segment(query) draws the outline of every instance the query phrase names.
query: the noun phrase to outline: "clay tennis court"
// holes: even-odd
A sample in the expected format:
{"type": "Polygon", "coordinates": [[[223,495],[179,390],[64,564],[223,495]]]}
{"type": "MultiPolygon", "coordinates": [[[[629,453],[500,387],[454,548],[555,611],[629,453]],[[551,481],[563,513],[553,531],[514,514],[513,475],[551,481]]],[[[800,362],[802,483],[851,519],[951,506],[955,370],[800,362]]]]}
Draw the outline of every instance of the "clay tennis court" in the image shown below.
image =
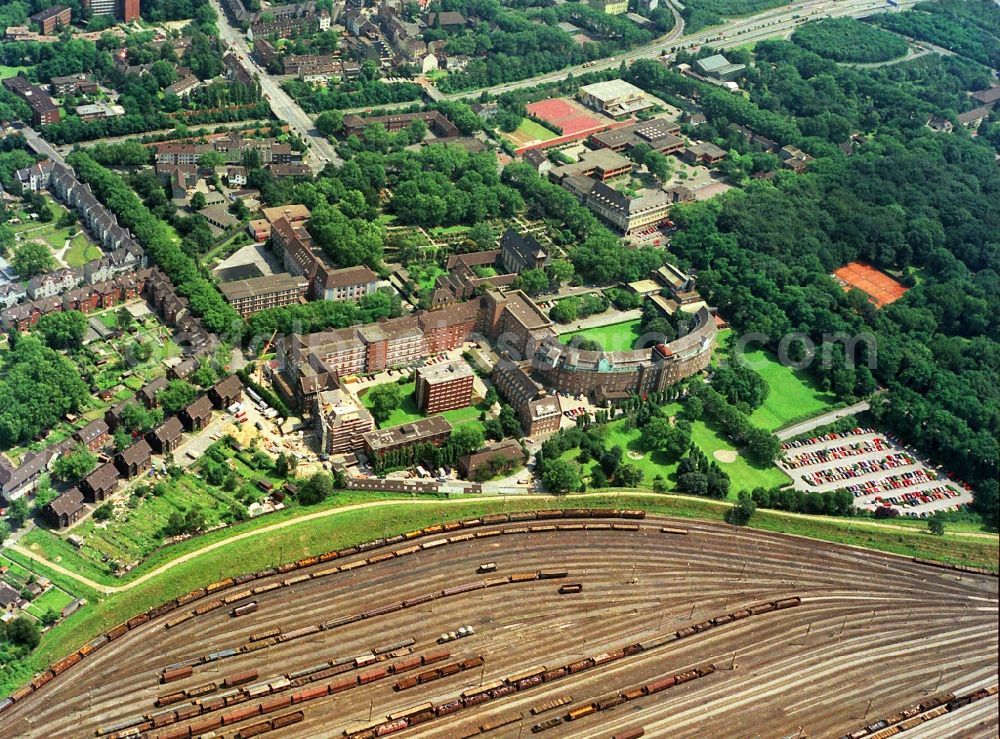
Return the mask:
{"type": "Polygon", "coordinates": [[[563,135],[571,136],[586,132],[597,131],[611,122],[603,116],[592,112],[576,102],[562,98],[553,98],[532,103],[526,106],[527,112],[531,115],[561,130],[563,135]]]}
{"type": "Polygon", "coordinates": [[[844,289],[857,288],[866,294],[878,308],[900,299],[909,289],[885,273],[863,262],[852,262],[836,270],[834,274],[844,289]]]}

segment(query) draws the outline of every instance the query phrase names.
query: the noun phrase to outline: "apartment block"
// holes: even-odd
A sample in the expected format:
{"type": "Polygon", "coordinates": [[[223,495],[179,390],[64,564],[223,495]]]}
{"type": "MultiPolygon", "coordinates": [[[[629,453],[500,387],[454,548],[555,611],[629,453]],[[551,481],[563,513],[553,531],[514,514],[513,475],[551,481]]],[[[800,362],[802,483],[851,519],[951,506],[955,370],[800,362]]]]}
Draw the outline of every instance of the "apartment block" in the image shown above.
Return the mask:
{"type": "Polygon", "coordinates": [[[418,409],[427,414],[433,414],[455,409],[467,407],[471,404],[474,376],[470,367],[463,362],[451,362],[417,368],[415,380],[415,396],[418,409]]]}

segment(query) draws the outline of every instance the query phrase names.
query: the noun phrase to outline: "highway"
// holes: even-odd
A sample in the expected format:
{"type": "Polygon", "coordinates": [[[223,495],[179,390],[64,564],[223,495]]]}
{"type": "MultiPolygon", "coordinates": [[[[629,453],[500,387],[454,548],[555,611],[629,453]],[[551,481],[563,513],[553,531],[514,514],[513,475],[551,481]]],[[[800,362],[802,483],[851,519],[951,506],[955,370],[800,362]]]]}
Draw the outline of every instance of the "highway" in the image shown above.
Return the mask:
{"type": "MultiPolygon", "coordinates": [[[[619,67],[623,62],[629,64],[642,58],[655,58],[670,50],[689,49],[707,44],[719,49],[739,47],[767,38],[788,35],[796,25],[796,17],[816,19],[828,16],[849,16],[858,17],[888,9],[884,0],[806,0],[766,11],[756,15],[732,19],[723,25],[711,27],[685,37],[678,43],[678,39],[683,30],[683,24],[679,23],[672,31],[654,42],[590,64],[590,66],[580,65],[514,82],[446,95],[447,99],[460,99],[478,97],[484,90],[495,95],[508,91],[566,79],[568,75],[577,75],[619,67]]],[[[913,6],[918,0],[899,0],[900,9],[913,6]]],[[[672,8],[676,19],[680,15],[672,8]]]]}
{"type": "Polygon", "coordinates": [[[217,0],[212,0],[212,4],[218,16],[218,26],[221,39],[226,47],[236,53],[242,66],[250,75],[259,77],[261,87],[276,118],[285,122],[310,145],[305,161],[318,173],[328,162],[340,167],[343,163],[331,143],[316,130],[312,120],[302,109],[280,86],[278,81],[256,66],[250,57],[250,50],[242,31],[232,26],[227,16],[217,0]]]}

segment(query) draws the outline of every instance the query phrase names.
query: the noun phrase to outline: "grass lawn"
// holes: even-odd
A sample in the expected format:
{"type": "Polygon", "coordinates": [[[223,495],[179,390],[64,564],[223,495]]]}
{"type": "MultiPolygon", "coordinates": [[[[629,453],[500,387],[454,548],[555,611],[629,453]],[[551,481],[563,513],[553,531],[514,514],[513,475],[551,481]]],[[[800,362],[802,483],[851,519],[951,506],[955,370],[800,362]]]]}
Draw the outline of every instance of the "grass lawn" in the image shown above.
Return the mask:
{"type": "MultiPolygon", "coordinates": [[[[0,694],[6,694],[53,661],[60,658],[104,630],[173,597],[217,579],[267,567],[379,537],[388,536],[446,520],[455,520],[492,511],[565,507],[603,507],[640,508],[677,517],[720,521],[729,506],[715,501],[652,495],[619,495],[595,494],[583,497],[560,497],[542,500],[475,500],[452,505],[413,505],[404,500],[393,506],[346,511],[269,532],[267,536],[233,543],[186,562],[129,591],[107,597],[81,585],[70,590],[79,597],[86,597],[90,604],[43,636],[42,644],[31,655],[0,674],[0,694]]],[[[750,527],[809,536],[913,556],[996,568],[997,538],[962,538],[949,533],[942,537],[884,527],[872,522],[859,525],[853,519],[833,520],[757,511],[750,527]]],[[[344,504],[349,498],[375,500],[392,496],[369,494],[365,496],[338,495],[315,510],[344,504]]],[[[58,583],[68,579],[32,562],[30,568],[58,583]]],[[[278,521],[284,511],[249,524],[265,525],[278,521]]],[[[210,534],[193,541],[193,548],[204,546],[214,536],[210,534]]],[[[170,548],[170,558],[180,555],[185,543],[170,548]]],[[[20,562],[23,556],[11,551],[10,558],[20,562]]]]}
{"type": "Polygon", "coordinates": [[[514,131],[509,134],[510,137],[516,145],[522,145],[531,141],[545,141],[557,138],[558,134],[542,125],[526,117],[525,117],[514,131]]]}
{"type": "Polygon", "coordinates": [[[51,588],[33,601],[31,603],[27,610],[35,616],[41,618],[49,609],[59,612],[73,601],[74,598],[58,588],[51,588]]]}
{"type": "MultiPolygon", "coordinates": [[[[399,386],[402,399],[400,407],[396,408],[385,422],[378,424],[378,428],[387,428],[422,419],[424,415],[417,409],[414,396],[415,382],[412,381],[399,386]]],[[[368,391],[360,396],[364,406],[370,410],[371,406],[368,391]]]]}
{"type": "Polygon", "coordinates": [[[436,264],[430,263],[428,264],[420,264],[408,266],[407,269],[411,280],[418,285],[418,290],[430,290],[435,287],[438,277],[445,274],[445,270],[436,264]]]}
{"type": "Polygon", "coordinates": [[[597,342],[607,351],[629,351],[635,348],[636,341],[642,336],[640,330],[641,318],[629,321],[611,324],[604,326],[584,329],[560,334],[559,338],[562,343],[567,344],[575,337],[579,336],[597,342]]]}
{"type": "Polygon", "coordinates": [[[436,236],[444,236],[468,232],[470,227],[463,225],[452,225],[454,226],[440,227],[434,227],[429,229],[429,233],[436,236]]]}
{"type": "Polygon", "coordinates": [[[98,247],[90,243],[84,233],[80,233],[72,239],[70,248],[63,255],[64,260],[70,267],[79,267],[90,261],[98,259],[103,255],[103,251],[98,247]]]}
{"type": "Polygon", "coordinates": [[[20,72],[27,71],[28,67],[18,66],[10,66],[0,65],[0,79],[5,79],[17,76],[20,72]]]}
{"type": "Polygon", "coordinates": [[[806,373],[781,364],[774,354],[762,349],[743,354],[749,365],[765,379],[771,390],[763,405],[751,414],[751,421],[756,425],[771,431],[784,427],[794,421],[815,416],[833,407],[837,400],[834,394],[820,391],[806,373]]]}
{"type": "MultiPolygon", "coordinates": [[[[410,382],[399,386],[403,397],[400,407],[396,408],[384,423],[378,424],[378,428],[388,428],[422,419],[426,416],[417,409],[414,392],[415,388],[415,382],[410,382]]],[[[467,407],[439,413],[453,425],[457,425],[478,420],[479,416],[486,407],[482,403],[467,407]]],[[[366,391],[361,397],[362,402],[367,409],[372,408],[366,391]]]]}
{"type": "MultiPolygon", "coordinates": [[[[731,479],[730,497],[734,499],[740,490],[751,490],[756,487],[772,487],[785,484],[789,481],[785,474],[773,466],[761,467],[752,463],[739,453],[733,462],[725,462],[715,457],[714,452],[735,451],[734,447],[713,427],[700,420],[692,423],[692,440],[711,460],[715,459],[731,479]]],[[[606,448],[621,446],[626,452],[625,462],[636,465],[644,474],[643,484],[649,486],[658,473],[673,483],[679,461],[670,461],[663,452],[648,453],[640,444],[641,429],[626,429],[623,419],[607,424],[606,448]],[[641,454],[642,458],[634,459],[628,456],[628,452],[641,454]]],[[[564,459],[576,460],[580,450],[573,448],[562,455],[564,459]]],[[[673,415],[681,411],[678,404],[663,407],[668,414],[673,415]]],[[[596,460],[583,465],[588,474],[596,464],[596,460]]]]}

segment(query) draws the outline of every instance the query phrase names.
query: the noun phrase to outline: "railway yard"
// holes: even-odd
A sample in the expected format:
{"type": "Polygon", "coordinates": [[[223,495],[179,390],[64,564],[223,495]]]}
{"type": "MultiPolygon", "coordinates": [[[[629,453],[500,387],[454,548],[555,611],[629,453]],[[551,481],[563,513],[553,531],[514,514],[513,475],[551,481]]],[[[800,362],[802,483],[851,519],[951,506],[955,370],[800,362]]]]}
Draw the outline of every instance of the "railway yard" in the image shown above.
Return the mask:
{"type": "Polygon", "coordinates": [[[24,737],[376,737],[509,737],[768,736],[997,736],[998,579],[994,576],[937,567],[899,557],[714,523],[681,522],[630,511],[555,511],[499,515],[431,527],[248,577],[216,583],[118,627],[60,663],[0,707],[0,735],[24,737]]]}

